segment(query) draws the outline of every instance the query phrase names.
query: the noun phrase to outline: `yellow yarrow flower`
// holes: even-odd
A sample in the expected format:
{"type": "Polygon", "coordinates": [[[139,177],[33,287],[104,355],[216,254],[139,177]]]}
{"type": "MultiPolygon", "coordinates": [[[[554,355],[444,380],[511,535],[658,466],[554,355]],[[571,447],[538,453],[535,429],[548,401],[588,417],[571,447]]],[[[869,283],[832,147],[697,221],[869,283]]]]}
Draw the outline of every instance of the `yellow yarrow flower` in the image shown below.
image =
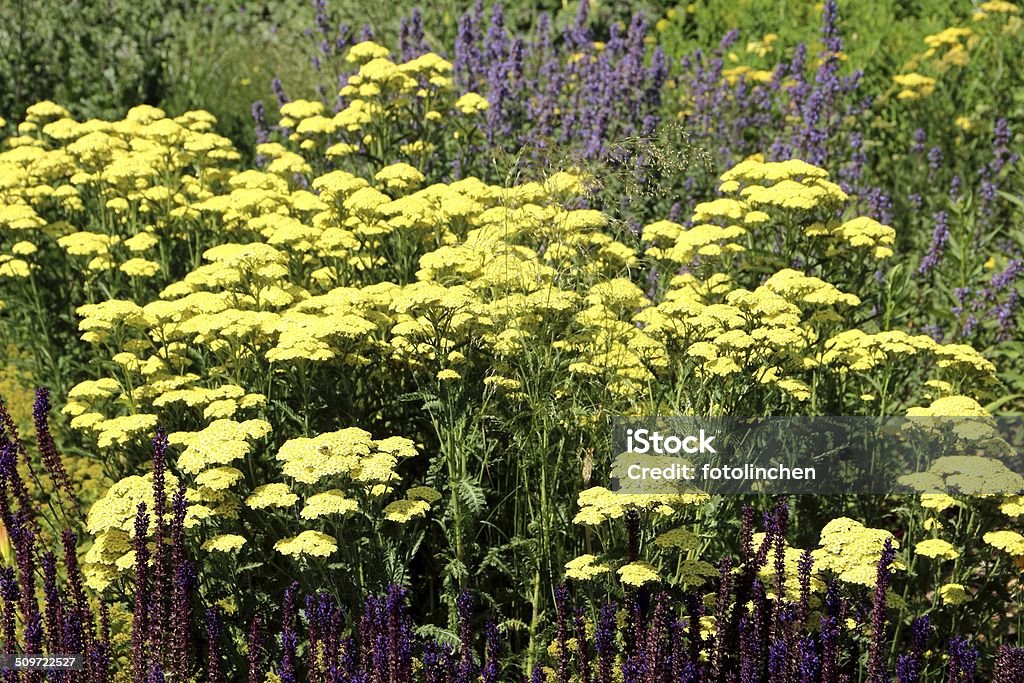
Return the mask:
{"type": "Polygon", "coordinates": [[[294,505],[300,498],[291,491],[286,483],[272,483],[259,486],[253,492],[245,501],[246,506],[252,509],[261,509],[269,507],[285,508],[294,505]]]}
{"type": "Polygon", "coordinates": [[[335,538],[319,531],[307,530],[296,536],[283,539],[275,543],[274,549],[282,554],[298,558],[304,555],[316,557],[326,557],[337,551],[337,543],[335,538]]]}
{"type": "Polygon", "coordinates": [[[245,538],[236,534],[223,534],[211,538],[202,544],[201,549],[210,552],[224,552],[226,553],[238,551],[247,542],[245,538]]]}
{"type": "Polygon", "coordinates": [[[596,563],[597,558],[593,555],[585,554],[565,563],[566,577],[578,580],[589,580],[611,570],[609,566],[596,563]]]}
{"type": "Polygon", "coordinates": [[[966,591],[965,587],[962,584],[950,583],[942,585],[939,589],[939,594],[943,603],[953,605],[959,605],[969,601],[971,597],[966,591]]]}
{"type": "Polygon", "coordinates": [[[358,503],[353,499],[347,498],[341,490],[337,489],[332,490],[314,495],[307,499],[304,508],[300,511],[300,516],[305,519],[317,519],[324,516],[335,515],[343,515],[358,510],[358,503]]]}
{"type": "Polygon", "coordinates": [[[623,566],[617,572],[623,584],[639,587],[649,583],[659,582],[660,578],[656,570],[653,566],[646,562],[638,561],[623,566]]]}
{"type": "Polygon", "coordinates": [[[429,508],[429,503],[422,500],[408,500],[402,500],[394,501],[384,508],[384,515],[385,519],[402,524],[406,523],[417,517],[424,517],[429,508]]]}
{"type": "Polygon", "coordinates": [[[916,554],[935,559],[949,560],[956,559],[960,554],[953,545],[946,541],[941,539],[928,539],[918,543],[914,549],[916,554]]]}
{"type": "Polygon", "coordinates": [[[1024,537],[1019,533],[1008,530],[1002,530],[986,533],[983,537],[984,542],[1013,556],[1024,556],[1024,537]]]}

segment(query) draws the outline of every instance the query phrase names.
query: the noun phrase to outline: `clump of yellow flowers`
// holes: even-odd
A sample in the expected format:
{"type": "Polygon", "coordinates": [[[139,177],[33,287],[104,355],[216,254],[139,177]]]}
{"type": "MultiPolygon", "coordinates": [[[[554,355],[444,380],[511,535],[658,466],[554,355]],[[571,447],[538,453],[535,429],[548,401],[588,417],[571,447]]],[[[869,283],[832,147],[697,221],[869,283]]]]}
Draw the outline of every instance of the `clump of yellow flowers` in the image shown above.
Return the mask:
{"type": "MultiPolygon", "coordinates": [[[[30,107],[24,130],[0,151],[0,231],[12,252],[0,255],[0,278],[32,284],[49,257],[59,253],[82,298],[75,302],[81,339],[98,359],[96,376],[73,387],[63,410],[76,430],[127,471],[88,513],[94,543],[84,562],[92,585],[100,589],[133,566],[130,541],[138,503],[152,507],[152,480],[139,472],[147,440],[158,424],[168,427],[173,458],[167,489],[187,485],[187,525],[211,560],[249,553],[272,554],[279,562],[334,560],[347,553],[362,530],[397,538],[443,504],[452,486],[422,462],[439,459],[409,434],[361,423],[352,414],[379,416],[381,404],[412,388],[445,398],[467,387],[514,413],[531,397],[539,357],[548,375],[569,377],[599,404],[629,415],[661,406],[680,414],[727,414],[908,408],[945,399],[978,404],[994,383],[994,367],[974,349],[876,326],[854,325],[871,273],[894,254],[895,229],[849,211],[849,198],[825,170],[799,160],[772,162],[753,156],[721,175],[718,198],[696,205],[688,225],[663,220],[644,227],[637,241],[620,233],[608,215],[579,205],[593,179],[571,168],[505,186],[471,177],[444,182],[424,175],[421,162],[457,120],[460,135],[470,136],[488,101],[478,94],[455,92],[449,62],[432,54],[398,65],[379,44],[360,43],[348,55],[359,70],[341,90],[347,107],[329,117],[320,103],[298,100],[281,107],[285,137],[259,146],[260,168],[238,168],[240,157],[203,111],[170,118],[154,107],[136,107],[122,121],[76,121],[53,102],[30,107]],[[928,381],[910,389],[900,380],[912,369],[928,381]],[[417,138],[403,138],[410,116],[416,117],[417,138]],[[776,254],[800,254],[803,263],[781,263],[776,254]],[[634,274],[649,271],[648,288],[634,274]],[[660,393],[684,385],[693,391],[660,393]]],[[[679,582],[698,586],[716,572],[699,558],[700,540],[682,524],[704,496],[625,496],[596,485],[579,492],[577,522],[601,534],[631,510],[644,512],[658,529],[658,563],[672,561],[679,582]]],[[[882,533],[840,518],[821,532],[820,567],[852,583],[866,582],[882,533]]],[[[638,560],[624,565],[588,552],[565,566],[579,580],[613,576],[634,586],[662,579],[662,565],[638,560]]],[[[1018,542],[1002,534],[991,544],[1016,554],[1018,542]]],[[[921,552],[949,556],[933,542],[921,552]]],[[[573,400],[560,389],[549,400],[573,400]]],[[[789,562],[799,551],[784,547],[789,562]]]]}

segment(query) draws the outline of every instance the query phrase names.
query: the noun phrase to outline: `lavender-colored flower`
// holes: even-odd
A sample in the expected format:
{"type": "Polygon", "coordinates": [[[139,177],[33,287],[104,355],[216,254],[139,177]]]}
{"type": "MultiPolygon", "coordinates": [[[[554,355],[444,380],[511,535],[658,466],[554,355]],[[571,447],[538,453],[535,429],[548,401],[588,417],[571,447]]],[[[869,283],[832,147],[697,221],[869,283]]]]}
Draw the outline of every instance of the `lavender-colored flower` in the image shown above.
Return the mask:
{"type": "Polygon", "coordinates": [[[916,128],[912,136],[913,142],[911,150],[915,153],[919,153],[924,151],[924,144],[926,140],[926,133],[923,128],[916,128]]]}
{"type": "Polygon", "coordinates": [[[403,17],[400,21],[399,36],[399,50],[402,61],[409,61],[429,51],[429,48],[425,40],[422,13],[419,8],[415,8],[408,18],[403,17]]]}
{"type": "Polygon", "coordinates": [[[949,225],[949,214],[945,211],[939,211],[933,215],[934,224],[932,242],[926,255],[922,260],[917,270],[919,276],[927,274],[940,263],[946,247],[950,238],[949,225]]]}
{"type": "Polygon", "coordinates": [[[269,129],[266,122],[265,108],[261,100],[257,100],[252,103],[251,110],[251,115],[253,120],[257,143],[261,144],[269,141],[269,129]]]}
{"type": "Polygon", "coordinates": [[[279,78],[275,77],[272,81],[271,86],[279,107],[289,102],[290,100],[284,90],[283,84],[279,78]]]}

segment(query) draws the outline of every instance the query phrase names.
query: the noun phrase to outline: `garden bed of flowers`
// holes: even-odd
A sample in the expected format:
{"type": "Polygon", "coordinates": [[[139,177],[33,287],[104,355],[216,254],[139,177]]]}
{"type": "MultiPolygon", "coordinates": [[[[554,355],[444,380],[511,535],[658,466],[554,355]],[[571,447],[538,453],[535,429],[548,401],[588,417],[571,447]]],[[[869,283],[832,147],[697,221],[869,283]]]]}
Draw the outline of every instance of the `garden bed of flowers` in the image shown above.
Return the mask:
{"type": "Polygon", "coordinates": [[[406,19],[393,48],[335,24],[317,2],[319,92],[300,99],[276,80],[277,108],[253,104],[254,154],[244,153],[208,111],[133,106],[120,119],[81,118],[53,100],[31,104],[20,121],[0,121],[0,340],[6,365],[39,390],[0,404],[0,636],[5,653],[81,654],[81,672],[3,672],[3,681],[548,682],[1024,682],[1024,490],[1013,495],[739,496],[624,494],[610,490],[610,420],[625,416],[919,416],[988,419],[1020,414],[1024,392],[1024,349],[1020,335],[1024,189],[1019,170],[1021,102],[1005,79],[1021,77],[1022,22],[1015,4],[988,1],[922,41],[919,55],[892,74],[863,73],[847,63],[835,1],[821,6],[819,41],[783,49],[774,37],[726,35],[720,43],[675,57],[663,37],[696,13],[672,10],[650,27],[641,15],[596,36],[584,1],[574,21],[557,29],[543,16],[528,36],[506,28],[501,5],[472,7],[461,17],[453,47],[429,45],[419,12],[406,19]]]}

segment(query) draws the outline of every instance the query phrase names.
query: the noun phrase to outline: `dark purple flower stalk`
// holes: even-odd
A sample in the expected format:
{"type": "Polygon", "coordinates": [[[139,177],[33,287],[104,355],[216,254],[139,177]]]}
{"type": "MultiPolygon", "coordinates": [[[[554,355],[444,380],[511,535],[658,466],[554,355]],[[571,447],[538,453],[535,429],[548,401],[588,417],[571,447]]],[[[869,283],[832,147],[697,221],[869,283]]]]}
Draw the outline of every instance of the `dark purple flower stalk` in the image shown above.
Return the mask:
{"type": "Polygon", "coordinates": [[[821,661],[818,654],[814,638],[807,636],[799,640],[799,683],[816,683],[820,680],[820,669],[821,661]]]}
{"type": "Polygon", "coordinates": [[[810,611],[811,587],[811,579],[813,567],[813,556],[809,549],[802,553],[798,562],[798,574],[800,590],[800,594],[797,612],[797,631],[802,632],[807,622],[810,611]]]}
{"type": "Polygon", "coordinates": [[[136,680],[142,680],[147,676],[150,666],[150,644],[148,640],[148,625],[150,614],[149,552],[147,543],[150,520],[145,503],[140,503],[137,510],[134,527],[135,536],[133,542],[133,549],[135,553],[135,570],[133,590],[134,599],[132,629],[132,665],[136,680]]]}
{"type": "Polygon", "coordinates": [[[598,658],[598,683],[612,683],[613,677],[613,666],[616,654],[615,636],[617,629],[616,620],[617,606],[613,603],[601,606],[595,629],[595,648],[598,658]]]}
{"type": "Polygon", "coordinates": [[[760,649],[757,638],[756,627],[751,620],[745,617],[740,619],[738,629],[739,638],[738,649],[740,657],[739,668],[739,683],[759,683],[761,670],[760,649]]]}
{"type": "MultiPolygon", "coordinates": [[[[485,627],[486,648],[485,651],[486,659],[482,674],[483,683],[497,683],[499,679],[500,669],[501,638],[496,625],[492,622],[488,622],[485,627]]],[[[401,683],[398,680],[393,683],[401,683]]],[[[404,680],[411,680],[411,677],[404,680]]],[[[585,640],[583,646],[585,650],[585,640]]]]}
{"type": "Polygon", "coordinates": [[[224,678],[221,669],[221,653],[220,642],[223,629],[219,608],[214,607],[206,610],[206,628],[208,643],[207,672],[207,680],[211,683],[224,683],[224,678]]]}
{"type": "Polygon", "coordinates": [[[640,515],[635,509],[631,509],[626,512],[625,519],[628,547],[628,560],[630,563],[638,561],[639,557],[640,537],[640,515]]]}
{"type": "Polygon", "coordinates": [[[993,683],[1024,683],[1024,648],[1007,645],[1002,645],[997,649],[993,671],[993,683]]]}
{"type": "Polygon", "coordinates": [[[779,640],[772,643],[769,647],[768,668],[769,676],[774,680],[786,680],[788,673],[788,667],[789,655],[786,645],[784,641],[779,640]]]}
{"type": "MultiPolygon", "coordinates": [[[[77,537],[71,530],[63,530],[62,536],[63,559],[70,601],[65,607],[65,612],[74,615],[74,619],[67,622],[64,629],[66,637],[81,642],[86,652],[91,652],[103,646],[109,646],[108,606],[100,600],[100,613],[102,630],[100,642],[96,643],[96,636],[92,613],[85,593],[83,576],[77,560],[77,537]]],[[[105,676],[106,668],[89,668],[90,676],[100,677],[105,676]]],[[[91,660],[86,665],[92,667],[91,660]]]]}
{"type": "MultiPolygon", "coordinates": [[[[35,506],[27,487],[17,468],[19,456],[21,449],[16,439],[9,440],[6,436],[0,436],[0,479],[3,483],[4,488],[2,492],[11,491],[18,505],[18,512],[23,518],[25,524],[32,524],[35,516],[35,506]]],[[[6,495],[3,495],[3,505],[4,523],[9,529],[13,526],[12,517],[13,510],[9,507],[6,495]]],[[[2,404],[0,402],[0,418],[3,418],[2,404]]]]}
{"type": "Polygon", "coordinates": [[[192,596],[196,583],[195,569],[187,556],[184,537],[184,522],[187,508],[184,482],[182,482],[175,494],[172,505],[171,540],[172,547],[171,554],[172,573],[171,602],[173,608],[170,619],[171,635],[170,649],[172,671],[176,680],[186,679],[191,671],[192,649],[191,623],[192,619],[192,596]]]}
{"type": "MultiPolygon", "coordinates": [[[[36,588],[35,577],[36,565],[35,561],[36,553],[36,533],[28,526],[27,517],[23,511],[19,510],[14,517],[14,524],[9,532],[14,545],[20,588],[20,607],[23,624],[30,623],[38,612],[38,605],[35,594],[36,588]]],[[[40,652],[36,650],[31,652],[40,652]]]]}
{"type": "Polygon", "coordinates": [[[896,676],[899,683],[919,683],[923,661],[923,653],[926,647],[930,630],[929,619],[926,615],[919,618],[914,619],[911,625],[912,639],[912,645],[910,651],[899,655],[896,661],[896,676]]]}
{"type": "Polygon", "coordinates": [[[297,683],[297,651],[299,640],[295,625],[296,612],[295,607],[299,586],[298,582],[294,582],[285,590],[282,619],[282,653],[280,677],[283,683],[297,683]]]}
{"type": "Polygon", "coordinates": [[[750,564],[754,556],[753,541],[754,509],[749,504],[745,504],[742,511],[741,534],[741,561],[745,564],[750,564]]]}
{"type": "Polygon", "coordinates": [[[449,644],[441,645],[435,640],[431,639],[424,645],[424,653],[422,658],[425,683],[450,683],[454,678],[455,660],[454,651],[449,644]]]}
{"type": "Polygon", "coordinates": [[[895,556],[891,538],[887,538],[883,546],[883,550],[877,567],[876,582],[872,606],[872,625],[868,664],[868,683],[888,683],[889,677],[886,667],[884,658],[887,594],[890,578],[890,567],[895,556]]]}
{"type": "MultiPolygon", "coordinates": [[[[20,593],[14,569],[10,567],[1,567],[0,572],[0,608],[2,608],[2,616],[0,616],[0,631],[3,635],[4,653],[9,655],[17,652],[16,619],[17,606],[20,599],[20,593]]],[[[18,673],[10,670],[5,670],[2,675],[5,682],[18,680],[18,673]]]]}
{"type": "Polygon", "coordinates": [[[263,623],[260,615],[255,615],[250,622],[247,638],[248,683],[263,683],[265,675],[265,650],[263,638],[263,623]]]}
{"type": "MultiPolygon", "coordinates": [[[[413,627],[410,619],[405,612],[407,591],[395,583],[388,587],[385,607],[389,640],[390,661],[389,665],[390,679],[389,683],[401,683],[412,679],[412,647],[413,627]]],[[[340,625],[340,611],[335,608],[332,623],[334,632],[340,625]]],[[[329,655],[337,650],[336,640],[332,637],[328,642],[329,655]]]]}
{"type": "Polygon", "coordinates": [[[895,670],[898,683],[919,683],[920,679],[920,662],[917,657],[912,654],[905,653],[897,656],[895,670]]]}
{"type": "Polygon", "coordinates": [[[719,587],[716,604],[716,617],[717,632],[715,638],[715,644],[711,662],[711,676],[713,680],[722,680],[722,675],[726,671],[730,657],[729,648],[731,637],[728,621],[729,610],[732,594],[732,558],[723,555],[719,563],[719,587]]]}
{"type": "Polygon", "coordinates": [[[469,590],[463,590],[457,599],[456,604],[458,619],[458,629],[460,645],[460,659],[457,680],[461,683],[466,683],[473,679],[475,667],[472,644],[472,622],[474,602],[472,594],[469,590]]]}
{"type": "Polygon", "coordinates": [[[55,553],[48,551],[43,554],[41,563],[43,574],[45,627],[48,652],[61,652],[64,642],[63,631],[64,619],[62,599],[57,584],[57,566],[55,553]]]}
{"type": "Polygon", "coordinates": [[[670,668],[670,664],[668,660],[667,641],[670,632],[669,613],[669,595],[663,591],[656,596],[653,615],[645,636],[643,663],[645,667],[645,679],[649,681],[664,680],[670,668]]]}
{"type": "Polygon", "coordinates": [[[36,390],[36,395],[33,412],[37,443],[42,462],[53,481],[59,500],[62,491],[75,506],[79,507],[78,499],[73,489],[69,476],[57,451],[56,445],[49,427],[48,416],[51,408],[48,388],[41,387],[36,390]]]}
{"type": "Polygon", "coordinates": [[[569,667],[570,655],[568,647],[569,593],[567,587],[560,585],[555,590],[556,624],[557,670],[557,678],[560,683],[568,683],[570,678],[570,671],[569,667]]]}
{"type": "Polygon", "coordinates": [[[775,552],[774,562],[775,586],[774,590],[777,602],[781,604],[786,601],[786,590],[785,581],[786,577],[785,556],[785,551],[789,509],[785,502],[780,502],[776,509],[774,520],[775,552]]]}
{"type": "Polygon", "coordinates": [[[948,683],[974,683],[979,655],[979,651],[971,647],[967,638],[960,636],[954,636],[950,641],[948,653],[949,657],[947,667],[948,683]]]}
{"type": "Polygon", "coordinates": [[[151,607],[148,638],[153,654],[158,661],[163,662],[166,645],[167,629],[167,607],[170,599],[169,588],[171,559],[170,554],[168,526],[166,519],[166,453],[168,442],[165,430],[161,426],[152,441],[153,453],[153,491],[154,501],[155,551],[153,557],[153,577],[151,607]]]}

